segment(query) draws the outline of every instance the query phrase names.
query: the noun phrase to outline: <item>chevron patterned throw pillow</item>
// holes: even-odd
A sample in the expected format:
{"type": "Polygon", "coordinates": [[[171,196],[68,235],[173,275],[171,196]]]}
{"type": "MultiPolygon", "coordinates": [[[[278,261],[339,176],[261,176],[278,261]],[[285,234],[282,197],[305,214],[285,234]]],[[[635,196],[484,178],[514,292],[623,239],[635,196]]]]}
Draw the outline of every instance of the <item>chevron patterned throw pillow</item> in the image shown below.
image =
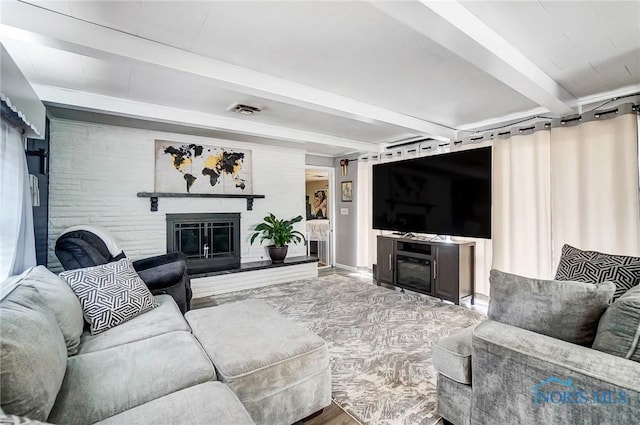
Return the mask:
{"type": "Polygon", "coordinates": [[[562,249],[562,253],[554,280],[571,280],[590,283],[598,283],[611,280],[617,286],[613,299],[617,299],[627,291],[640,283],[640,258],[636,257],[609,254],[592,251],[582,251],[565,243],[562,249]]]}
{"type": "Polygon", "coordinates": [[[90,325],[91,334],[98,334],[133,318],[157,306],[154,298],[144,283],[139,277],[127,258],[118,261],[92,267],[62,272],[59,276],[67,282],[80,301],[85,319],[90,325]]]}

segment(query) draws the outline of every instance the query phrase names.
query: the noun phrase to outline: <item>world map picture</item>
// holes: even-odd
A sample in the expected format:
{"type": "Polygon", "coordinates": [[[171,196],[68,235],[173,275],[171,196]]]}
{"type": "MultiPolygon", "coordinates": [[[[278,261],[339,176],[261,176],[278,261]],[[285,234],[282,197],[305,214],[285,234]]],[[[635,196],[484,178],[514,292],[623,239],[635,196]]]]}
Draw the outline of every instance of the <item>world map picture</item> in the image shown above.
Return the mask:
{"type": "Polygon", "coordinates": [[[232,194],[252,194],[251,169],[251,151],[196,144],[183,144],[176,142],[155,140],[155,188],[157,192],[191,193],[232,194]]]}

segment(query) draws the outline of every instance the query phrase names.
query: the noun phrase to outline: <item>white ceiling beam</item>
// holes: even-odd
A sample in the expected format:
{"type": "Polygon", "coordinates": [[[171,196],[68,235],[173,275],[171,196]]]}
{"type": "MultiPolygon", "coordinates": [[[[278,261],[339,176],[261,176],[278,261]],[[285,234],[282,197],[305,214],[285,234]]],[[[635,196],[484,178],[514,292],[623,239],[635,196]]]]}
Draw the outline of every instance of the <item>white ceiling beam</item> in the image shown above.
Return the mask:
{"type": "MultiPolygon", "coordinates": [[[[605,108],[608,109],[619,103],[630,102],[634,100],[628,97],[640,92],[640,84],[634,84],[620,88],[587,96],[578,98],[570,104],[581,114],[585,108],[591,108],[595,104],[601,104],[604,102],[609,102],[605,108]]],[[[520,121],[524,119],[530,118],[530,122],[545,120],[545,118],[534,118],[544,114],[549,111],[541,106],[533,109],[509,114],[477,122],[468,123],[458,127],[458,130],[467,134],[475,132],[484,132],[487,127],[508,126],[510,122],[520,121]]],[[[640,94],[636,97],[640,98],[640,94]]]]}
{"type": "Polygon", "coordinates": [[[131,118],[152,120],[164,123],[186,125],[205,129],[227,131],[235,133],[299,143],[318,143],[365,152],[378,150],[377,144],[284,127],[252,122],[248,120],[226,117],[218,115],[131,100],[50,86],[33,84],[33,88],[38,96],[42,101],[55,106],[70,107],[80,110],[103,113],[131,118]]]}
{"type": "Polygon", "coordinates": [[[441,140],[448,140],[457,137],[453,129],[333,93],[217,60],[97,25],[27,4],[12,2],[3,4],[0,32],[1,36],[46,46],[99,59],[131,64],[135,66],[159,66],[167,69],[207,78],[219,87],[356,120],[371,123],[391,124],[441,140]]]}
{"type": "Polygon", "coordinates": [[[374,6],[401,22],[436,42],[554,114],[565,115],[575,112],[571,105],[576,99],[567,91],[512,45],[457,1],[430,1],[422,0],[418,2],[371,2],[374,6]]]}

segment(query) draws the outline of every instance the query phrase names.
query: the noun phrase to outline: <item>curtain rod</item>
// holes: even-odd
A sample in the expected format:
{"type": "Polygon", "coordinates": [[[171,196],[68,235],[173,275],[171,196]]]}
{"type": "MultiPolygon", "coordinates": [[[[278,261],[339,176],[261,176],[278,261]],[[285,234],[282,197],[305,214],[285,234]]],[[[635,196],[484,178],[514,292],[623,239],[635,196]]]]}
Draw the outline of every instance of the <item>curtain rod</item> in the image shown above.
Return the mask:
{"type": "Polygon", "coordinates": [[[387,152],[375,153],[364,153],[358,157],[363,161],[377,161],[383,158],[388,159],[394,157],[404,157],[406,152],[413,157],[423,153],[438,152],[442,153],[450,151],[446,147],[456,147],[469,144],[487,142],[496,139],[504,139],[519,135],[531,134],[537,131],[548,131],[552,128],[568,127],[588,122],[614,118],[618,116],[630,113],[640,114],[640,104],[626,103],[609,109],[603,110],[594,109],[580,114],[559,118],[546,118],[542,121],[524,126],[517,125],[535,118],[530,118],[513,124],[507,130],[498,132],[495,129],[477,133],[449,143],[439,143],[435,140],[428,144],[422,144],[418,142],[414,146],[397,149],[389,146],[387,152]]]}
{"type": "Polygon", "coordinates": [[[559,118],[540,118],[545,120],[526,126],[513,125],[505,131],[496,133],[495,130],[489,130],[473,135],[462,138],[457,143],[468,143],[481,142],[494,139],[508,138],[514,136],[533,133],[537,131],[549,130],[553,128],[567,127],[573,126],[592,121],[615,118],[617,116],[632,113],[638,113],[640,109],[638,105],[631,103],[627,103],[605,110],[599,110],[595,109],[582,113],[559,118]]]}

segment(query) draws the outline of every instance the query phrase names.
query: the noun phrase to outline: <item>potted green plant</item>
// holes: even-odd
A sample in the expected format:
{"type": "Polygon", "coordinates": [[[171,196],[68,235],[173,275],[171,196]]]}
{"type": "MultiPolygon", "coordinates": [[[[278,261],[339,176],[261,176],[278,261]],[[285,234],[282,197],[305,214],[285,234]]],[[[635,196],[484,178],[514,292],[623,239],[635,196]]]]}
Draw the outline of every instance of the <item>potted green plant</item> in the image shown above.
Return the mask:
{"type": "Polygon", "coordinates": [[[294,224],[302,221],[303,217],[300,215],[289,220],[277,219],[271,212],[268,216],[264,217],[264,221],[256,226],[250,240],[252,245],[258,236],[260,236],[260,242],[267,240],[272,240],[274,244],[267,246],[269,255],[273,263],[282,263],[287,255],[288,245],[290,242],[298,243],[306,240],[302,233],[293,229],[294,224]]]}

